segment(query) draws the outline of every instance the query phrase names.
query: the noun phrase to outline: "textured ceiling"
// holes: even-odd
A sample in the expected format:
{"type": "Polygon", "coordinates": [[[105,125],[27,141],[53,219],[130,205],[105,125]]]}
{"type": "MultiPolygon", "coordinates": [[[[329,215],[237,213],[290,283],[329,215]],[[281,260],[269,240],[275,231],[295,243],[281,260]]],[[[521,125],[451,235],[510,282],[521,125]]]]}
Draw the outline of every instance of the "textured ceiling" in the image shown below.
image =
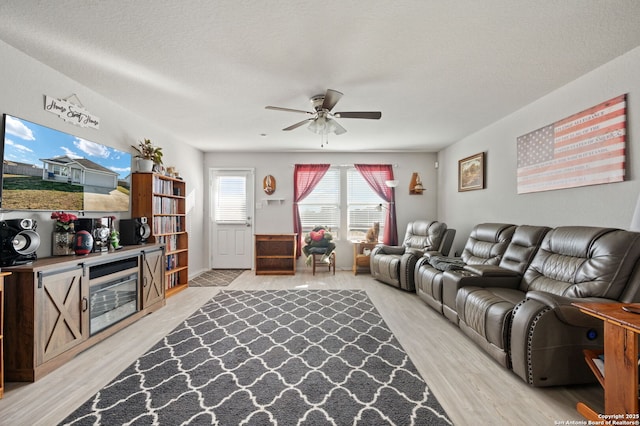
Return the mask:
{"type": "Polygon", "coordinates": [[[0,2],[0,39],[128,109],[155,122],[181,140],[204,151],[267,151],[320,150],[320,138],[303,127],[285,133],[281,129],[304,119],[305,115],[263,109],[266,104],[311,111],[309,98],[330,88],[345,93],[335,111],[382,110],[382,120],[339,119],[347,134],[330,137],[327,151],[436,151],[522,107],[620,55],[640,45],[640,0],[430,0],[362,1],[326,0],[318,2],[283,0],[180,1],[172,0],[47,1],[12,0],[0,2]]]}

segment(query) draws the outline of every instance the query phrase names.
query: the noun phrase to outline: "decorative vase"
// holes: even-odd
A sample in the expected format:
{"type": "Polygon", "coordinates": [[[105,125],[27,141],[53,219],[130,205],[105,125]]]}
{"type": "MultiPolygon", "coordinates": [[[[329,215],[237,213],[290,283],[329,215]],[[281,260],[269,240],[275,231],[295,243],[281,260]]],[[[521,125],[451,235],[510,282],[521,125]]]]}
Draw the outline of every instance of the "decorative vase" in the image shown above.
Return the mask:
{"type": "Polygon", "coordinates": [[[74,244],[74,238],[75,234],[71,232],[54,231],[52,235],[52,256],[57,256],[74,255],[74,250],[73,246],[74,244]]]}
{"type": "Polygon", "coordinates": [[[137,158],[137,166],[138,172],[152,172],[154,164],[153,160],[141,158],[137,158]]]}

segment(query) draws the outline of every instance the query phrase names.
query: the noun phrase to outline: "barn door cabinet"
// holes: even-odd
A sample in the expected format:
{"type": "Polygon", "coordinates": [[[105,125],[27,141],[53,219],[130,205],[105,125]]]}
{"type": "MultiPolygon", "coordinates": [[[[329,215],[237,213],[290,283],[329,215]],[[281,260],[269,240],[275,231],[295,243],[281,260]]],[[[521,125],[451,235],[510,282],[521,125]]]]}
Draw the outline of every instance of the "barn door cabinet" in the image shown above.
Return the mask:
{"type": "MultiPolygon", "coordinates": [[[[4,356],[5,378],[9,381],[35,381],[68,361],[80,352],[109,337],[117,340],[116,332],[165,305],[164,292],[163,246],[147,245],[125,248],[113,253],[96,253],[85,256],[56,257],[39,259],[31,264],[2,269],[12,274],[5,277],[5,331],[4,336],[5,352],[4,356]],[[106,306],[114,307],[107,296],[102,297],[96,289],[110,289],[115,292],[113,285],[126,283],[130,312],[115,322],[100,323],[104,318],[96,315],[106,306]]],[[[109,317],[114,310],[103,316],[109,317]]]]}
{"type": "Polygon", "coordinates": [[[142,309],[146,308],[163,301],[165,298],[165,288],[163,280],[164,274],[164,252],[160,247],[152,250],[143,250],[142,255],[142,268],[143,272],[142,279],[142,309]]]}
{"type": "Polygon", "coordinates": [[[48,270],[38,273],[35,291],[36,312],[35,337],[34,341],[36,345],[36,365],[42,364],[71,349],[82,342],[87,340],[89,333],[88,327],[89,321],[88,314],[89,292],[87,282],[82,280],[83,270],[83,265],[77,265],[65,271],[48,270]]]}

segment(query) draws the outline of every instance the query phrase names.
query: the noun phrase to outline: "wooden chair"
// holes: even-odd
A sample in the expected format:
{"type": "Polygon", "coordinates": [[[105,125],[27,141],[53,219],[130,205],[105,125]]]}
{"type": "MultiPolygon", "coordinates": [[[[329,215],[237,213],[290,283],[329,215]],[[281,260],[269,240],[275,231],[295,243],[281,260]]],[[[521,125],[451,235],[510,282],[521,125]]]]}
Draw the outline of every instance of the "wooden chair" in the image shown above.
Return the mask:
{"type": "Polygon", "coordinates": [[[323,261],[322,259],[325,254],[315,253],[312,254],[313,259],[312,260],[312,274],[315,275],[316,270],[316,266],[327,266],[330,273],[333,267],[333,275],[335,275],[336,256],[335,251],[330,254],[328,258],[329,262],[323,261]]]}

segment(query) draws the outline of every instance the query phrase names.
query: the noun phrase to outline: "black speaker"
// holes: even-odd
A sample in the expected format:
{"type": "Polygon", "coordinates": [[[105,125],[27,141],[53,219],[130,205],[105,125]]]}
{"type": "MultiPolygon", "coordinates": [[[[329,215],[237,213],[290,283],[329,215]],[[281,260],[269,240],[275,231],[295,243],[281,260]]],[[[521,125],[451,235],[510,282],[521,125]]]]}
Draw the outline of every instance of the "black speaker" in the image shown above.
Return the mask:
{"type": "Polygon", "coordinates": [[[120,243],[123,245],[133,245],[144,244],[151,235],[151,229],[147,222],[147,217],[139,217],[141,218],[123,219],[119,220],[120,243]]]}
{"type": "Polygon", "coordinates": [[[36,251],[40,245],[40,238],[36,230],[37,225],[35,220],[29,219],[8,219],[10,220],[0,221],[0,266],[11,266],[30,263],[37,259],[36,251]]]}

